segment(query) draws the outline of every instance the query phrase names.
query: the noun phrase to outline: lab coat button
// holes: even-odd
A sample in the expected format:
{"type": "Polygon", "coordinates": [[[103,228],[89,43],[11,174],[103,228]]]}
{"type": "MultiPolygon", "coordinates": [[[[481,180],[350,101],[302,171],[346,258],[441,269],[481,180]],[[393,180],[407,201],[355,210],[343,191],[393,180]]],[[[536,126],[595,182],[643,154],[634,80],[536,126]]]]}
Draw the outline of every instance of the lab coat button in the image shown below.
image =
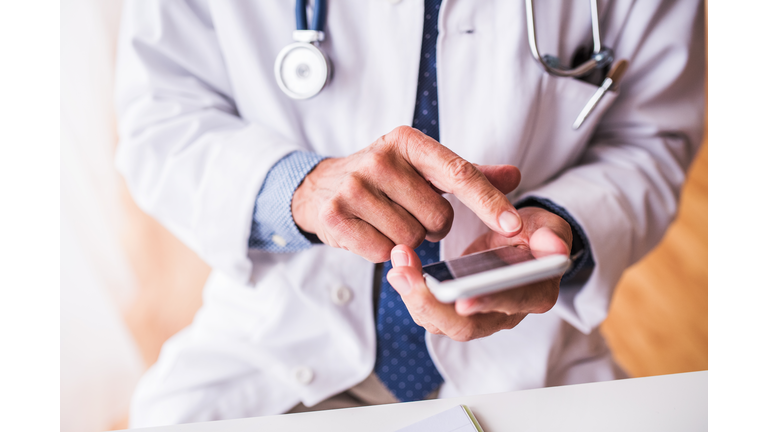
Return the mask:
{"type": "Polygon", "coordinates": [[[286,240],[282,237],[276,234],[271,237],[273,243],[280,247],[285,247],[287,244],[286,240]]]}
{"type": "Polygon", "coordinates": [[[341,285],[334,288],[331,293],[331,298],[334,303],[338,305],[344,305],[348,303],[352,298],[352,292],[348,287],[341,285]]]}
{"type": "Polygon", "coordinates": [[[293,372],[295,380],[300,384],[307,385],[311,383],[314,377],[314,372],[308,367],[304,366],[300,366],[295,368],[293,372]]]}

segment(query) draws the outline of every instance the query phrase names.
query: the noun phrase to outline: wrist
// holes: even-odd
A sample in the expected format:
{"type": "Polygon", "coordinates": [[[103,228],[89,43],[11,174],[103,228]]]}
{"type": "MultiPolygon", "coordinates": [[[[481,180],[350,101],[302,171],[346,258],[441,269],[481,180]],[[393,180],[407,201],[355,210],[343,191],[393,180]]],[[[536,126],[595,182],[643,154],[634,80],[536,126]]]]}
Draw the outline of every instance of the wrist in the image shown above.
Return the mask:
{"type": "Polygon", "coordinates": [[[256,198],[254,208],[248,246],[252,249],[278,253],[296,252],[311,247],[311,242],[298,228],[293,219],[291,204],[291,200],[296,189],[306,176],[317,164],[323,160],[322,156],[307,151],[294,151],[279,160],[269,171],[256,198]]]}
{"type": "Polygon", "coordinates": [[[332,162],[332,158],[326,158],[313,167],[305,176],[294,191],[291,202],[291,212],[294,223],[301,233],[313,243],[320,242],[316,235],[316,227],[317,216],[320,210],[315,204],[318,192],[318,181],[328,164],[332,162]]]}

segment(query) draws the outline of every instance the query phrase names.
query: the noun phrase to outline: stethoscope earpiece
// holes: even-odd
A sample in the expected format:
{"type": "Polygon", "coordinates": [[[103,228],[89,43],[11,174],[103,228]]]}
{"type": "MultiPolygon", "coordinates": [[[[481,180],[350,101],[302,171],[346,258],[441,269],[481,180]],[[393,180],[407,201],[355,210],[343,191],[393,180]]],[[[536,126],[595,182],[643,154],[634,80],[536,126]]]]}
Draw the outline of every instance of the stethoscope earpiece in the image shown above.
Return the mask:
{"type": "Polygon", "coordinates": [[[318,47],[319,43],[324,40],[323,23],[325,12],[325,0],[316,0],[313,11],[313,20],[312,29],[306,29],[306,0],[297,0],[296,9],[297,30],[293,32],[293,38],[295,42],[285,47],[277,56],[274,68],[275,75],[278,85],[285,94],[293,99],[301,100],[310,98],[318,94],[330,81],[332,74],[332,65],[329,59],[318,47]]]}

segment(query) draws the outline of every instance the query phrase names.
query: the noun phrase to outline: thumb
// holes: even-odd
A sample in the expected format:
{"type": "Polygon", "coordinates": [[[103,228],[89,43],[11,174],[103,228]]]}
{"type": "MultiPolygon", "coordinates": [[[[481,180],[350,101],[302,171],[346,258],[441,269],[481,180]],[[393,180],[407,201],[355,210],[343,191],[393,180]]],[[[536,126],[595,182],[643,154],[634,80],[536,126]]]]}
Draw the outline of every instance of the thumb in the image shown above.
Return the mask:
{"type": "Polygon", "coordinates": [[[427,289],[422,274],[422,265],[415,250],[405,245],[396,245],[391,252],[391,259],[393,267],[387,274],[387,279],[396,291],[402,296],[407,296],[414,288],[423,289],[427,289]]]}
{"type": "Polygon", "coordinates": [[[529,241],[529,246],[533,255],[538,258],[553,254],[568,255],[570,254],[570,248],[564,239],[562,238],[551,229],[547,227],[541,227],[532,234],[529,241]]]}

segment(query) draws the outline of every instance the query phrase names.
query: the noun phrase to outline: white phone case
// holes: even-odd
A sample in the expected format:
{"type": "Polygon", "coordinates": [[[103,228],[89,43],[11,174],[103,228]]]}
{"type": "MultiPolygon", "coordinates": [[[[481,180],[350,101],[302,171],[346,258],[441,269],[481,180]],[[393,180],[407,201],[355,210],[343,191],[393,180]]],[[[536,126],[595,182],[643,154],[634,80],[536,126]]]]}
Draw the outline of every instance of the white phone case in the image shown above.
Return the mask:
{"type": "Polygon", "coordinates": [[[533,282],[564,274],[569,267],[571,262],[570,257],[563,255],[551,255],[542,258],[523,262],[444,282],[440,282],[429,274],[424,274],[426,284],[435,297],[443,303],[453,303],[458,299],[475,297],[481,295],[522,286],[533,282]]]}

